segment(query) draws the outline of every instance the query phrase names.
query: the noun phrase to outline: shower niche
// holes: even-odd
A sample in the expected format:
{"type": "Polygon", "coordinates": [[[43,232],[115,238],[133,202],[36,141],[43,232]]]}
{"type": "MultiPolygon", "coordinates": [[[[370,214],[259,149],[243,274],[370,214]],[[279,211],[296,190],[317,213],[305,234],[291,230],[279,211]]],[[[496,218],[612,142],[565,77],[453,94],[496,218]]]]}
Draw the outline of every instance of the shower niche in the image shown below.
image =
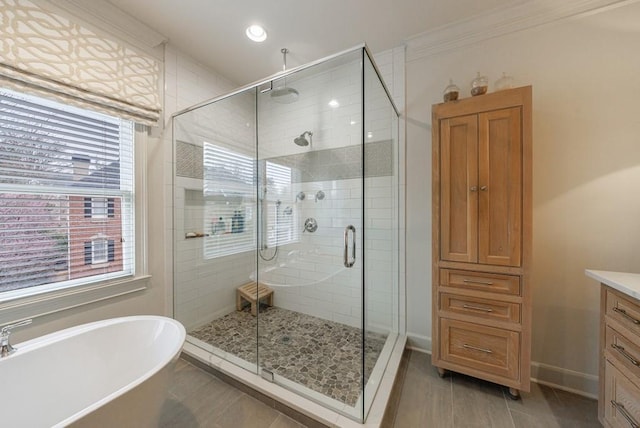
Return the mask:
{"type": "Polygon", "coordinates": [[[232,364],[258,376],[263,374],[278,386],[361,423],[366,419],[400,333],[399,304],[399,240],[398,113],[365,46],[360,46],[322,60],[282,72],[273,79],[262,81],[175,114],[173,118],[175,167],[174,184],[174,316],[188,328],[188,345],[206,354],[232,364]],[[271,290],[269,305],[262,303],[254,316],[248,307],[236,306],[238,289],[254,282],[256,290],[271,290]]]}

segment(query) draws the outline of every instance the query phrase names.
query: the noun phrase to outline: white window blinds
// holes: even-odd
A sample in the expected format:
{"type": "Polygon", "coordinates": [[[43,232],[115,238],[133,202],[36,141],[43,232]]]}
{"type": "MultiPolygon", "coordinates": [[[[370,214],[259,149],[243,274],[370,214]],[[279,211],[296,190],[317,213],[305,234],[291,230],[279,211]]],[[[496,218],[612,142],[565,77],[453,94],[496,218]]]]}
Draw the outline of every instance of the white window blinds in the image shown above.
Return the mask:
{"type": "Polygon", "coordinates": [[[0,0],[0,80],[4,86],[20,91],[55,99],[65,103],[100,111],[149,125],[156,124],[160,116],[161,65],[160,61],[146,54],[136,51],[117,39],[98,33],[85,25],[47,9],[47,2],[33,2],[26,0],[0,0]]]}
{"type": "Polygon", "coordinates": [[[134,274],[134,239],[133,122],[5,90],[0,90],[0,292],[39,286],[46,290],[134,274]]]}
{"type": "Polygon", "coordinates": [[[254,158],[205,142],[203,147],[204,171],[204,229],[206,233],[204,244],[204,252],[206,259],[255,250],[257,241],[265,249],[292,242],[298,239],[298,234],[294,227],[297,213],[292,207],[291,184],[291,168],[268,161],[260,161],[261,168],[256,171],[256,162],[254,158]],[[259,229],[261,236],[257,237],[258,231],[257,220],[258,212],[261,217],[259,229]],[[262,178],[258,189],[257,171],[262,178]]]}
{"type": "Polygon", "coordinates": [[[204,252],[205,258],[211,258],[234,254],[247,251],[255,250],[256,246],[255,203],[256,198],[255,169],[255,159],[210,143],[205,142],[203,148],[204,179],[203,192],[205,204],[204,209],[204,229],[206,235],[204,241],[204,252]]]}

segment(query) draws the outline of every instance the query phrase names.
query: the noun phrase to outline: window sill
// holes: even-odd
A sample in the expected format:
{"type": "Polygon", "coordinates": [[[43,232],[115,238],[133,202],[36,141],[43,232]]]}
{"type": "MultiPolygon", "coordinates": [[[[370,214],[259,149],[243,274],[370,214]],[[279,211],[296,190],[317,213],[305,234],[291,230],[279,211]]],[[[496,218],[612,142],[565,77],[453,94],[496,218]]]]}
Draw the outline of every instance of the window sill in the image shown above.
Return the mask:
{"type": "Polygon", "coordinates": [[[116,297],[144,290],[146,290],[150,275],[141,276],[122,279],[52,291],[13,299],[8,301],[0,302],[0,325],[28,318],[34,318],[97,302],[116,297]]]}
{"type": "Polygon", "coordinates": [[[109,266],[109,262],[107,261],[97,261],[99,262],[95,262],[91,263],[91,269],[97,269],[108,268],[109,266]]]}

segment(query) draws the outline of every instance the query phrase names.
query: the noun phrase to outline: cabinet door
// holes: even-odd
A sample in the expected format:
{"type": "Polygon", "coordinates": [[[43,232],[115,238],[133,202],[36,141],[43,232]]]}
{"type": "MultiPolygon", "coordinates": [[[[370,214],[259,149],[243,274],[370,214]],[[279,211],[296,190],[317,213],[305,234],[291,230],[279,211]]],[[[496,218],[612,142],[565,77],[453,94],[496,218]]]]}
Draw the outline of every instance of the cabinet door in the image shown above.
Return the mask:
{"type": "Polygon", "coordinates": [[[478,247],[478,263],[496,265],[521,266],[522,200],[522,147],[520,106],[482,113],[478,117],[479,136],[478,171],[479,176],[478,247]]]}
{"type": "Polygon", "coordinates": [[[477,115],[470,115],[440,120],[440,168],[441,172],[440,183],[440,236],[441,260],[468,262],[477,262],[477,236],[478,172],[477,168],[478,152],[477,115]]]}
{"type": "MultiPolygon", "coordinates": [[[[605,366],[604,409],[604,418],[607,427],[621,428],[634,427],[640,425],[640,388],[628,378],[624,375],[610,362],[606,360],[605,366]]],[[[638,378],[633,378],[636,383],[638,378]]]]}

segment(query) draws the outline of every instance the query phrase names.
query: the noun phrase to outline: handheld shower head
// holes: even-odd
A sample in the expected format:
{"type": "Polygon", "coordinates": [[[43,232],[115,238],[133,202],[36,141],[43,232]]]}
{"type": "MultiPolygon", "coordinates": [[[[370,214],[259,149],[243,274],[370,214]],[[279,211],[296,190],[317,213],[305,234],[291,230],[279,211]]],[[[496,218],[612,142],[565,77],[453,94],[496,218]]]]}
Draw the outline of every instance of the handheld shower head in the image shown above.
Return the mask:
{"type": "Polygon", "coordinates": [[[294,138],[294,143],[299,146],[306,146],[310,145],[312,141],[312,137],[313,133],[309,131],[305,131],[298,137],[294,138]],[[309,135],[309,140],[305,139],[305,135],[309,135]]]}

